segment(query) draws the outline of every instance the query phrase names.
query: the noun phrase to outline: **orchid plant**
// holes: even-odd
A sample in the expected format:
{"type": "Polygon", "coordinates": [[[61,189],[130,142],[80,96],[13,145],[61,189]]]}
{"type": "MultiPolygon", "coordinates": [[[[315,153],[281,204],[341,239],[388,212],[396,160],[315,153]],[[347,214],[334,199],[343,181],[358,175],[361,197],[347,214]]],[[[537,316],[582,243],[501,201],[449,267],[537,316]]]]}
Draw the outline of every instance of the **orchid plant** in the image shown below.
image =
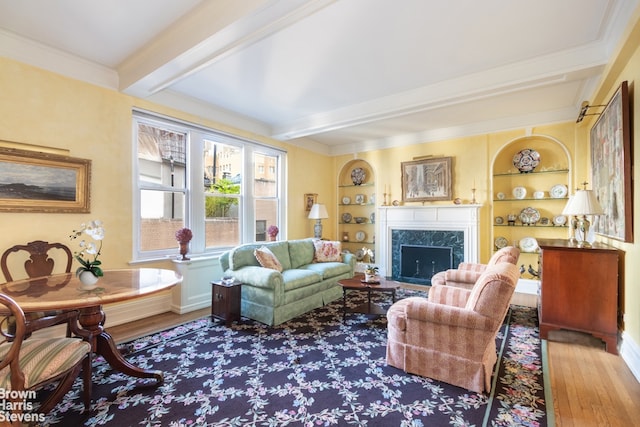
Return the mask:
{"type": "Polygon", "coordinates": [[[73,231],[70,236],[70,240],[75,240],[82,237],[84,233],[93,240],[89,241],[81,239],[78,244],[80,249],[74,252],[74,257],[81,265],[75,272],[77,277],[84,271],[89,271],[98,277],[103,276],[103,272],[101,267],[101,262],[98,258],[101,252],[105,231],[101,220],[94,220],[88,223],[82,223],[80,228],[73,231]]]}

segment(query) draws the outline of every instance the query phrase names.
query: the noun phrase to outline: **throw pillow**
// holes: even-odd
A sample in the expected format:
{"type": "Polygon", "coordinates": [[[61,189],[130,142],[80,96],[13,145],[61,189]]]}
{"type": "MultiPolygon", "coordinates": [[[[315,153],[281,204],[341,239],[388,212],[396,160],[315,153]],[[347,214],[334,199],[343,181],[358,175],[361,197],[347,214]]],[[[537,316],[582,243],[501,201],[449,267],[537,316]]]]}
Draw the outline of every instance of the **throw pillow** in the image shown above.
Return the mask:
{"type": "Polygon", "coordinates": [[[282,265],[270,249],[265,246],[255,249],[254,254],[261,266],[266,268],[273,269],[279,272],[282,272],[282,265]]]}
{"type": "Polygon", "coordinates": [[[319,262],[342,262],[341,245],[341,241],[333,241],[315,240],[314,242],[315,254],[314,261],[319,262]]]}

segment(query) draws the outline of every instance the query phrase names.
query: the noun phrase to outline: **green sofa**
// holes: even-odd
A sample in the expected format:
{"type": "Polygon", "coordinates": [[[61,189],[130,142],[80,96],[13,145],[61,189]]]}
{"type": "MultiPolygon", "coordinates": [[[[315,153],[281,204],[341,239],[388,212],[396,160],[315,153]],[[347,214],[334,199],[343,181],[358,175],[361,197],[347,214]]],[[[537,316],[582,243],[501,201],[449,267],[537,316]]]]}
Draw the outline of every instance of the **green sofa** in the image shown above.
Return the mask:
{"type": "Polygon", "coordinates": [[[337,299],[342,296],[342,288],[337,284],[338,280],[353,277],[356,261],[354,254],[346,253],[341,255],[341,262],[314,262],[315,249],[314,238],[297,240],[244,244],[222,254],[220,260],[224,276],[232,276],[243,283],[241,293],[241,315],[269,325],[277,325],[337,299]],[[282,272],[269,268],[262,267],[255,256],[255,249],[266,246],[275,256],[282,266],[282,272]]]}

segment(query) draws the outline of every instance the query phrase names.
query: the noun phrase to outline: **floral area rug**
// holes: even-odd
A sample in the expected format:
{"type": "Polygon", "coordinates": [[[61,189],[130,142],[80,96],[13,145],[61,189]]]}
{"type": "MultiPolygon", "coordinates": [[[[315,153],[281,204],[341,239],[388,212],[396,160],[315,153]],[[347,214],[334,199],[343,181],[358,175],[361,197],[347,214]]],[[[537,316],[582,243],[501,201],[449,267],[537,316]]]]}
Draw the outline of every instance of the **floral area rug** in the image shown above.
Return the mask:
{"type": "MultiPolygon", "coordinates": [[[[127,358],[136,365],[149,369],[160,369],[166,374],[164,384],[157,387],[140,386],[141,381],[113,371],[99,358],[94,365],[93,409],[89,414],[82,414],[81,383],[77,381],[72,392],[50,413],[42,425],[81,426],[346,426],[545,426],[552,417],[552,403],[546,406],[540,342],[535,308],[512,306],[496,341],[499,357],[491,394],[478,394],[444,383],[406,373],[385,363],[386,339],[386,317],[350,313],[344,323],[342,316],[342,299],[278,326],[270,327],[247,319],[229,328],[207,317],[130,342],[127,358]]],[[[348,294],[348,304],[353,307],[362,302],[360,293],[348,294]]],[[[374,298],[382,304],[390,305],[388,294],[374,294],[374,298]]],[[[426,293],[400,289],[398,298],[426,293]]]]}

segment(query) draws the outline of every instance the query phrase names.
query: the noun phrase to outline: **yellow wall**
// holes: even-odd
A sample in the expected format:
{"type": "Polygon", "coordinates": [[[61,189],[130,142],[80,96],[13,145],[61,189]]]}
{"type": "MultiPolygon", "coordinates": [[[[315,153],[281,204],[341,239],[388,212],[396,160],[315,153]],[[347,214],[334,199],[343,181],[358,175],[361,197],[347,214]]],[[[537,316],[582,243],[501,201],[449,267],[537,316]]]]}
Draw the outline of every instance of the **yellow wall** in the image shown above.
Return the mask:
{"type": "MultiPolygon", "coordinates": [[[[480,212],[481,219],[480,232],[480,261],[487,261],[492,254],[491,231],[491,166],[497,152],[512,140],[523,137],[529,133],[549,136],[559,140],[572,152],[574,145],[574,123],[565,123],[557,125],[536,127],[528,130],[518,130],[412,145],[396,148],[380,150],[356,154],[357,158],[365,160],[372,166],[375,175],[377,203],[382,204],[385,185],[388,193],[387,203],[397,200],[402,204],[401,183],[401,163],[421,156],[452,157],[452,165],[453,197],[462,199],[462,203],[469,204],[472,198],[472,188],[476,188],[475,198],[477,203],[482,205],[480,212]]],[[[336,177],[344,165],[353,159],[353,155],[335,156],[336,177]]],[[[430,204],[448,205],[452,201],[430,202],[430,204]]],[[[340,238],[336,234],[331,238],[340,238]]]]}
{"type": "MultiPolygon", "coordinates": [[[[132,250],[132,108],[137,107],[218,129],[283,148],[288,151],[288,171],[289,177],[287,196],[288,238],[301,238],[313,235],[313,221],[307,219],[303,203],[303,193],[318,193],[320,202],[328,202],[334,190],[334,181],[316,178],[330,175],[332,164],[331,159],[304,149],[272,140],[151,103],[110,90],[75,80],[4,58],[0,58],[0,140],[19,142],[69,151],[65,155],[92,160],[91,195],[91,214],[0,213],[0,248],[39,239],[67,243],[69,234],[83,222],[93,219],[101,219],[105,223],[106,235],[101,259],[107,268],[124,268],[130,263],[132,250]]],[[[155,265],[173,268],[169,261],[155,265]]],[[[329,224],[328,232],[333,232],[329,224]]]]}

